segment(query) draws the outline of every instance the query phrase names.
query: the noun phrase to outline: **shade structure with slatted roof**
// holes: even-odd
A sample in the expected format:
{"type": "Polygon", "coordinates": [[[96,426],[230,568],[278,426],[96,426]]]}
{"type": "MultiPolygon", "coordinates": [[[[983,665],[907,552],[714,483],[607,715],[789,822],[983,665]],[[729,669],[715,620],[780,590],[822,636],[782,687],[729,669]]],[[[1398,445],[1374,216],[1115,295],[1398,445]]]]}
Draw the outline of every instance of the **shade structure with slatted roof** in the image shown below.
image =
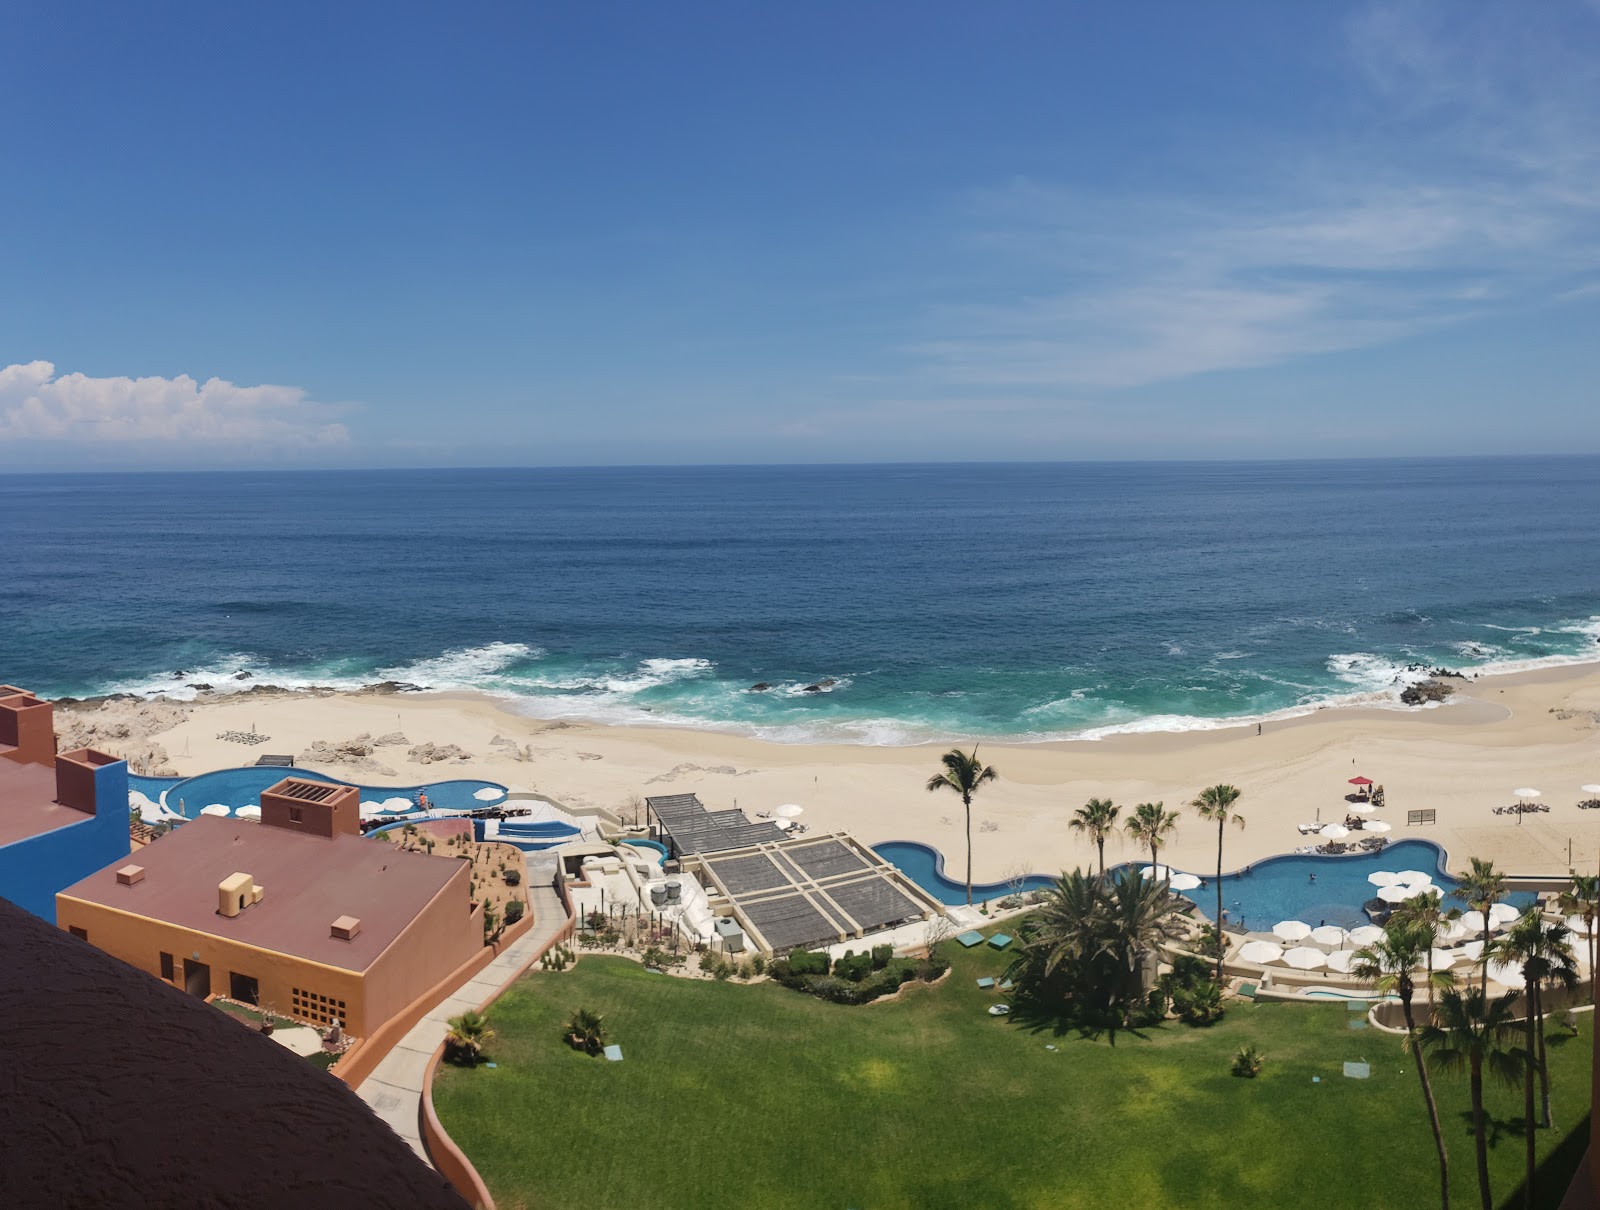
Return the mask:
{"type": "Polygon", "coordinates": [[[685,860],[685,866],[731,903],[735,915],[759,945],[774,952],[801,946],[832,944],[941,913],[943,906],[890,864],[843,832],[814,837],[793,837],[740,849],[701,853],[685,860]]]}

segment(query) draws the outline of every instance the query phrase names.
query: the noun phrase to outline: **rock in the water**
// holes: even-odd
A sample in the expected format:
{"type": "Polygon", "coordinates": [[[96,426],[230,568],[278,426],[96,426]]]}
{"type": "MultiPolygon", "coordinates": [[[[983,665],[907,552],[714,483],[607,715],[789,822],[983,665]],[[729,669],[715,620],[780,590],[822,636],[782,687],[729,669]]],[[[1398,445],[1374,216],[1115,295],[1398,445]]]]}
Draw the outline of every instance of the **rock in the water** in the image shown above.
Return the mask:
{"type": "Polygon", "coordinates": [[[412,683],[392,680],[386,680],[364,686],[362,691],[377,695],[390,695],[399,693],[423,692],[423,687],[412,683]]]}
{"type": "Polygon", "coordinates": [[[1400,695],[1400,700],[1405,704],[1415,706],[1433,702],[1444,702],[1454,693],[1454,687],[1438,679],[1429,679],[1407,687],[1400,695]]]}
{"type": "Polygon", "coordinates": [[[760,682],[751,686],[749,691],[754,692],[761,692],[769,690],[773,687],[767,682],[760,682]]]}
{"type": "Polygon", "coordinates": [[[186,687],[200,691],[209,691],[213,689],[212,685],[208,683],[188,683],[186,687]]]}
{"type": "Polygon", "coordinates": [[[810,693],[818,693],[826,691],[834,687],[838,682],[832,678],[825,678],[817,682],[804,687],[803,692],[810,693]]]}
{"type": "Polygon", "coordinates": [[[234,679],[240,681],[252,679],[252,674],[247,671],[242,671],[234,675],[234,679]]]}

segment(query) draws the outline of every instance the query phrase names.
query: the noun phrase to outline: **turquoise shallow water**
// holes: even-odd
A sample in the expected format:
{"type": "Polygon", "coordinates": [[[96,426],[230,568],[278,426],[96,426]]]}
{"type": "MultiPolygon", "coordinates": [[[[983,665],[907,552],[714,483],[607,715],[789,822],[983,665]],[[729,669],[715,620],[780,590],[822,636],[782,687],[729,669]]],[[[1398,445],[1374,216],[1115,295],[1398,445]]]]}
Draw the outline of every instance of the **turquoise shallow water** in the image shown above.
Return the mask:
{"type": "Polygon", "coordinates": [[[530,715],[725,728],[780,739],[892,744],[959,736],[1051,737],[1194,727],[1308,711],[1331,701],[1391,704],[1416,665],[1509,670],[1600,658],[1600,458],[1348,462],[711,468],[0,477],[0,542],[7,554],[7,591],[0,595],[0,676],[55,696],[119,691],[192,697],[195,684],[235,690],[262,683],[351,687],[381,679],[494,692],[530,715]]]}

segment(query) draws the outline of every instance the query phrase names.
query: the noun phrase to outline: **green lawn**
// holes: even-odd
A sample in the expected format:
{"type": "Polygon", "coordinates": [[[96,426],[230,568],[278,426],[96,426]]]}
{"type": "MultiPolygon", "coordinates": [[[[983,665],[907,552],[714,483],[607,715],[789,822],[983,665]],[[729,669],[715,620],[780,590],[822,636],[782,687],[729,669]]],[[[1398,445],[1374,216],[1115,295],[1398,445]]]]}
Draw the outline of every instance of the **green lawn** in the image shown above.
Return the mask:
{"type": "MultiPolygon", "coordinates": [[[[986,1016],[992,997],[973,986],[976,975],[998,973],[1005,956],[953,947],[954,971],[942,986],[909,988],[898,1002],[851,1008],[827,1004],[771,984],[744,987],[653,976],[629,961],[586,956],[572,971],[527,975],[492,1008],[494,1069],[444,1069],[435,1084],[435,1103],[444,1124],[479,1169],[501,1207],[855,1207],[1227,1207],[1251,1205],[1415,1208],[1437,1203],[1436,1161],[1414,1070],[1392,1036],[1349,1029],[1345,1006],[1237,1005],[1211,1030],[1173,1026],[1090,1041],[1040,1024],[986,1016]],[[561,1023],[580,1005],[600,1011],[627,1058],[619,1065],[573,1052],[560,1042],[561,1023]],[[1253,1082],[1229,1075],[1231,1055],[1248,1042],[1266,1054],[1265,1072],[1253,1082]],[[1370,1081],[1343,1079],[1341,1063],[1364,1058],[1374,1065],[1370,1081]]],[[[1592,1024],[1585,1013],[1580,1037],[1553,1048],[1557,1131],[1540,1134],[1541,1157],[1588,1111],[1592,1024]]],[[[1518,1187],[1522,1170],[1520,1092],[1494,1089],[1491,1163],[1498,1201],[1518,1187]]],[[[1464,1080],[1439,1079],[1458,1205],[1477,1202],[1464,1080]]]]}

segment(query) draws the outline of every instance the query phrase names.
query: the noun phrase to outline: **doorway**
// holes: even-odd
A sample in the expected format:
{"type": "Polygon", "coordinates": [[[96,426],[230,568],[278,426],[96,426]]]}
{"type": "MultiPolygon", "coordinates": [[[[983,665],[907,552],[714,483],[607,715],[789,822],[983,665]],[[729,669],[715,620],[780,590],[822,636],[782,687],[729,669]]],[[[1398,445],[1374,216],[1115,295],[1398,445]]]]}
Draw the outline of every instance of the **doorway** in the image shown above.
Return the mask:
{"type": "Polygon", "coordinates": [[[203,999],[211,993],[210,970],[209,965],[186,959],[184,963],[184,976],[186,989],[190,994],[203,999]]]}
{"type": "Polygon", "coordinates": [[[257,978],[235,972],[230,972],[230,998],[252,1005],[259,1005],[259,994],[257,978]]]}

